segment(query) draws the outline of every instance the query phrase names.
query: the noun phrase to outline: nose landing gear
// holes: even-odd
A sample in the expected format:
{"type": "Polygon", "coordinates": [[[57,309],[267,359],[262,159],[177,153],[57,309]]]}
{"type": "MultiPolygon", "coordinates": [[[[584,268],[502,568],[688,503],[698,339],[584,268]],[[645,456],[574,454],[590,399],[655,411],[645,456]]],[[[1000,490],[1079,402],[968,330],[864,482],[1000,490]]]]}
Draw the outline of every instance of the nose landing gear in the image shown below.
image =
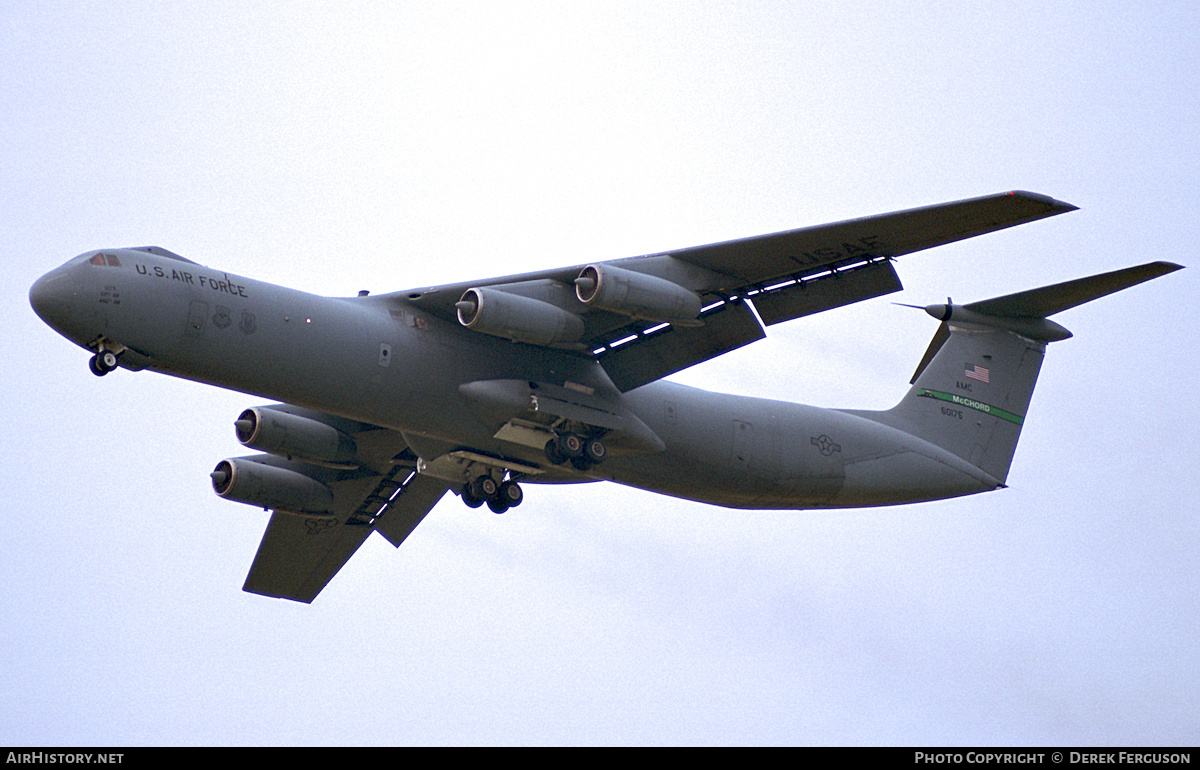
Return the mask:
{"type": "Polygon", "coordinates": [[[98,335],[93,341],[89,343],[88,347],[95,349],[96,353],[89,361],[89,369],[95,376],[104,376],[118,367],[120,363],[120,357],[128,348],[102,335],[98,335]]]}
{"type": "Polygon", "coordinates": [[[112,351],[102,349],[94,356],[89,360],[89,367],[92,373],[97,376],[103,376],[115,369],[118,365],[118,355],[112,351]]]}

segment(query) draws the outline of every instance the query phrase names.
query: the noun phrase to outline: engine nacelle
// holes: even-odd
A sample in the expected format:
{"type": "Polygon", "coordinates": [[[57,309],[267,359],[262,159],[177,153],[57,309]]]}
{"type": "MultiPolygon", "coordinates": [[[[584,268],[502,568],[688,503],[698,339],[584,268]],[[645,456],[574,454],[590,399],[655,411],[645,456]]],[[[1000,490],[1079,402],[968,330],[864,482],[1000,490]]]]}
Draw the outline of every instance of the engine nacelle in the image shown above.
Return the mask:
{"type": "Polygon", "coordinates": [[[466,291],[456,305],[459,322],[468,329],[496,336],[537,345],[569,344],[577,341],[583,336],[584,324],[580,317],[553,304],[491,288],[471,288],[466,291]]]}
{"type": "Polygon", "coordinates": [[[241,458],[222,460],[210,475],[214,490],[221,498],[270,509],[282,509],[290,512],[320,514],[332,512],[334,499],[331,490],[324,484],[302,473],[241,458]]]}
{"type": "Polygon", "coordinates": [[[235,422],[236,436],[243,445],[261,451],[289,458],[298,458],[323,463],[345,464],[353,462],[356,455],[356,445],[352,437],[323,422],[270,408],[251,408],[243,411],[235,422]]]}
{"type": "Polygon", "coordinates": [[[664,322],[696,325],[703,301],[697,294],[673,282],[650,275],[602,264],[586,266],[574,282],[578,299],[589,306],[636,318],[664,322]]]}

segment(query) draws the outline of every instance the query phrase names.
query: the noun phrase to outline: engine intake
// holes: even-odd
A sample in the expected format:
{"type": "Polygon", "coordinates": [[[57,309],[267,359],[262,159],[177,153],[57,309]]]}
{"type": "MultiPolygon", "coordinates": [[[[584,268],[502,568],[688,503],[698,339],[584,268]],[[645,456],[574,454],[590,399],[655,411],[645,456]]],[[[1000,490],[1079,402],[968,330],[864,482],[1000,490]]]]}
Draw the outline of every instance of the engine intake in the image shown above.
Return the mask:
{"type": "Polygon", "coordinates": [[[697,325],[702,305],[701,298],[694,292],[665,279],[603,264],[586,266],[574,281],[577,299],[589,306],[636,318],[685,325],[697,325]]]}
{"type": "Polygon", "coordinates": [[[222,460],[210,475],[215,493],[225,499],[270,509],[279,509],[300,513],[328,513],[333,511],[333,494],[326,485],[302,473],[241,458],[222,460]]]}
{"type": "Polygon", "coordinates": [[[464,327],[487,334],[536,345],[570,344],[578,341],[584,334],[584,324],[580,317],[553,304],[495,289],[485,288],[472,288],[467,290],[456,304],[458,320],[464,327]]]}

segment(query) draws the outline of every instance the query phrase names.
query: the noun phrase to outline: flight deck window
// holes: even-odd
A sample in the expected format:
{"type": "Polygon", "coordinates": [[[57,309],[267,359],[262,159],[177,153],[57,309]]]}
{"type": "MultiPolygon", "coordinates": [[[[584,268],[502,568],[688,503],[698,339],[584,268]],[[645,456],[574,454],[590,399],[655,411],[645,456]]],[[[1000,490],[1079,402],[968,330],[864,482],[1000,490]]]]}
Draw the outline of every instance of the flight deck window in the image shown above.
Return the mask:
{"type": "Polygon", "coordinates": [[[105,266],[105,259],[103,254],[97,254],[89,260],[90,264],[95,265],[101,266],[105,266]]]}
{"type": "Polygon", "coordinates": [[[120,267],[120,261],[116,255],[105,255],[109,266],[116,267],[120,267]]]}
{"type": "Polygon", "coordinates": [[[119,258],[115,255],[96,254],[89,261],[90,264],[100,266],[105,266],[120,267],[121,265],[119,258]]]}

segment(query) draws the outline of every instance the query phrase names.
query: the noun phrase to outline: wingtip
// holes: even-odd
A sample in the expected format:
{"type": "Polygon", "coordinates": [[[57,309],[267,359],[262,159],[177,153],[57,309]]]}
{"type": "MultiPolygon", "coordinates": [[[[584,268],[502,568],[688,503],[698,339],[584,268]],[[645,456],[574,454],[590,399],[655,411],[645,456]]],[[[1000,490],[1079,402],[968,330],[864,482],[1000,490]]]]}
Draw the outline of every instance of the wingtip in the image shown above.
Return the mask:
{"type": "Polygon", "coordinates": [[[1009,195],[1016,196],[1041,203],[1052,209],[1054,213],[1065,213],[1079,209],[1079,207],[1069,203],[1061,201],[1046,195],[1020,190],[1009,191],[1009,195]]]}

